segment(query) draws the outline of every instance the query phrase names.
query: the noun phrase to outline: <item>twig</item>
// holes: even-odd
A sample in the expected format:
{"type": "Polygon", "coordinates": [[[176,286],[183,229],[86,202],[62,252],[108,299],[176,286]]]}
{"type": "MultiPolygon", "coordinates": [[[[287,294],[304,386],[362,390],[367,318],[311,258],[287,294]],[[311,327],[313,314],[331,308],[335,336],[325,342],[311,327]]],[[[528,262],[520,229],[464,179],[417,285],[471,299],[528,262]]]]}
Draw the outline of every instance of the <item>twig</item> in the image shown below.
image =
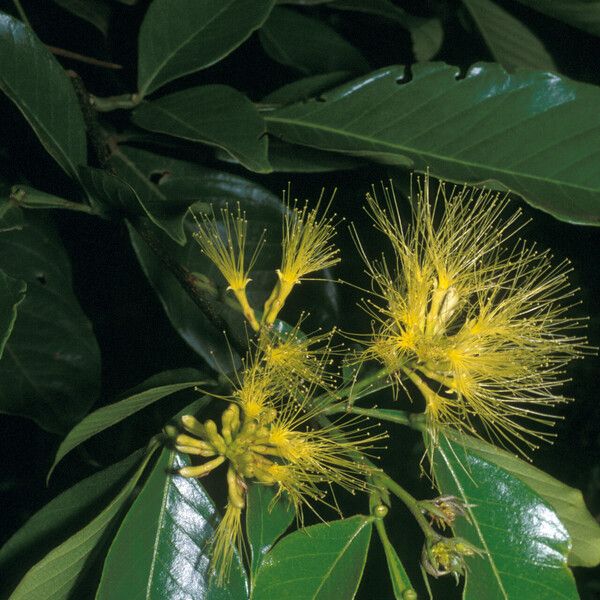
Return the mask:
{"type": "Polygon", "coordinates": [[[123,68],[120,64],[105,61],[84,55],[68,50],[46,44],[47,49],[53,54],[78,61],[84,63],[96,66],[110,69],[119,70],[123,68]]]}

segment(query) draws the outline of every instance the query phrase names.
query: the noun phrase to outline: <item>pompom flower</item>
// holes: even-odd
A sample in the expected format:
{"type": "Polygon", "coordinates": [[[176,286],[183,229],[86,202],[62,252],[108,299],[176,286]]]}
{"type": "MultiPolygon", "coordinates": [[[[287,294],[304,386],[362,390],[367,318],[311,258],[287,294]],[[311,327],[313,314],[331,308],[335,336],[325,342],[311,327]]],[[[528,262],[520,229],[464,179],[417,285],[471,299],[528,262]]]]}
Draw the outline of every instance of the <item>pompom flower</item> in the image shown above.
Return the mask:
{"type": "Polygon", "coordinates": [[[405,225],[392,190],[384,188],[385,205],[379,204],[374,194],[367,194],[368,210],[377,228],[390,239],[394,255],[393,261],[370,262],[356,238],[373,284],[374,297],[363,303],[375,323],[362,358],[378,359],[401,386],[409,379],[424,397],[428,432],[434,444],[440,430],[449,427],[489,438],[517,448],[537,448],[535,440],[549,440],[553,435],[539,428],[555,423],[550,408],[567,400],[558,390],[565,379],[562,371],[568,362],[586,352],[586,338],[574,333],[582,326],[567,314],[575,292],[568,282],[569,261],[552,265],[550,254],[520,240],[509,241],[519,229],[519,211],[504,219],[508,199],[488,190],[451,187],[441,183],[434,192],[427,176],[415,197],[410,225],[405,225]]]}

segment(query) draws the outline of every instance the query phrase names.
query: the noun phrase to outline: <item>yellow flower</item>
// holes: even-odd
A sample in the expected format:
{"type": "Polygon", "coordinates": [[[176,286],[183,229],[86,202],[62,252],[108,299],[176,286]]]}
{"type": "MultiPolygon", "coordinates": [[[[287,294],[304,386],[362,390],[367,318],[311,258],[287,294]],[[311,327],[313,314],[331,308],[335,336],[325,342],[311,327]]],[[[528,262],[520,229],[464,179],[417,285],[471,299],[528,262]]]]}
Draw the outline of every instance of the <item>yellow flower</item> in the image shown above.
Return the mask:
{"type": "Polygon", "coordinates": [[[339,262],[338,250],[332,245],[332,239],[336,233],[335,220],[335,215],[328,216],[327,214],[331,201],[319,216],[319,211],[322,199],[322,194],[315,208],[309,210],[307,203],[300,209],[296,204],[289,206],[289,189],[288,192],[288,201],[284,215],[282,249],[282,260],[281,267],[277,271],[278,281],[264,307],[263,322],[268,325],[272,325],[293,288],[298,283],[309,274],[333,266],[339,262]]]}
{"type": "Polygon", "coordinates": [[[368,208],[377,228],[389,238],[394,252],[393,269],[385,261],[370,264],[359,240],[358,244],[373,282],[374,297],[363,304],[376,323],[363,358],[379,360],[397,380],[410,380],[424,398],[428,427],[434,443],[440,429],[448,426],[491,438],[519,449],[519,444],[535,449],[535,440],[550,440],[552,435],[538,427],[552,425],[556,418],[547,409],[568,400],[557,391],[564,381],[563,368],[569,361],[586,353],[586,337],[572,333],[582,326],[566,313],[575,290],[569,287],[568,274],[570,270],[568,260],[553,266],[548,252],[538,252],[534,246],[518,240],[508,247],[506,243],[521,228],[518,211],[504,219],[508,199],[486,190],[479,191],[440,184],[433,193],[427,175],[415,198],[410,225],[404,225],[393,191],[384,188],[385,203],[382,207],[373,195],[367,195],[368,208]]]}
{"type": "Polygon", "coordinates": [[[246,264],[246,246],[248,222],[238,203],[236,214],[230,212],[227,206],[221,210],[221,220],[224,237],[214,214],[201,214],[200,220],[196,218],[197,230],[193,235],[203,252],[222,274],[228,284],[228,290],[232,291],[238,302],[246,318],[254,330],[258,331],[259,325],[254,312],[248,301],[246,293],[246,287],[251,280],[249,274],[255,264],[264,241],[264,231],[257,243],[249,260],[246,264]]]}
{"type": "Polygon", "coordinates": [[[328,500],[328,488],[336,484],[352,492],[368,490],[367,479],[375,470],[364,458],[388,434],[372,432],[373,426],[363,424],[363,417],[341,418],[333,424],[323,419],[323,410],[328,404],[313,397],[317,386],[291,373],[288,381],[256,354],[246,358],[246,364],[239,383],[228,400],[228,406],[221,416],[221,428],[211,419],[201,423],[191,415],[182,416],[181,423],[186,432],[176,436],[175,443],[177,450],[205,460],[202,464],[184,467],[178,472],[185,477],[203,477],[227,462],[228,501],[224,516],[215,535],[212,547],[214,567],[219,583],[226,581],[235,549],[241,545],[241,514],[244,507],[247,481],[277,487],[277,496],[285,495],[296,511],[298,520],[302,522],[304,506],[314,510],[317,501],[339,511],[332,493],[328,500]]]}
{"type": "Polygon", "coordinates": [[[336,382],[336,374],[330,370],[333,361],[331,357],[333,353],[337,353],[339,348],[331,348],[331,341],[336,330],[316,335],[305,335],[300,328],[304,319],[304,315],[295,326],[288,331],[284,332],[263,329],[259,338],[259,345],[260,355],[266,369],[271,371],[273,379],[279,378],[288,382],[294,379],[304,380],[310,384],[329,389],[333,388],[336,382]]]}

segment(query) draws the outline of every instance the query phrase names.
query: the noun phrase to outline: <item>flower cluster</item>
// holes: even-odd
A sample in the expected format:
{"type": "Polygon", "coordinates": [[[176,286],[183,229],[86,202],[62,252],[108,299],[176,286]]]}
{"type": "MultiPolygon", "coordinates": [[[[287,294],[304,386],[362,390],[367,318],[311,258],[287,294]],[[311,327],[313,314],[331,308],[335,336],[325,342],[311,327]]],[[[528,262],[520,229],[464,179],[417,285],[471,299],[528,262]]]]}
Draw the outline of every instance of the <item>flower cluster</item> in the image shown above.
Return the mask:
{"type": "Polygon", "coordinates": [[[213,560],[220,583],[226,580],[235,548],[241,544],[241,519],[248,481],[277,487],[276,497],[283,495],[293,506],[301,522],[303,507],[314,509],[314,503],[321,502],[337,510],[335,499],[328,499],[328,488],[336,484],[352,492],[367,489],[366,479],[374,470],[364,459],[366,452],[387,435],[382,433],[371,434],[371,427],[354,418],[341,420],[331,423],[321,418],[328,401],[316,398],[316,390],[330,387],[328,370],[329,358],[327,347],[311,351],[311,342],[300,338],[297,329],[284,336],[261,336],[258,345],[246,359],[243,371],[230,396],[225,399],[228,405],[222,414],[220,431],[213,419],[201,423],[191,415],[181,417],[181,424],[185,432],[178,435],[175,441],[177,450],[190,455],[209,459],[199,465],[183,467],[179,473],[186,477],[202,477],[227,462],[228,504],[213,541],[213,560]]]}
{"type": "Polygon", "coordinates": [[[567,314],[574,291],[568,282],[569,261],[552,266],[550,254],[513,237],[520,228],[518,211],[503,219],[508,199],[490,191],[454,187],[448,190],[442,182],[434,192],[427,176],[414,199],[411,224],[405,226],[393,192],[384,187],[385,203],[381,205],[374,194],[367,194],[368,209],[376,228],[389,238],[393,251],[393,261],[370,262],[357,237],[357,242],[373,284],[374,297],[363,303],[375,325],[361,358],[378,360],[402,387],[410,380],[424,398],[428,432],[434,445],[440,430],[447,427],[489,437],[507,446],[536,448],[535,440],[550,440],[551,434],[538,428],[555,422],[547,409],[567,400],[557,390],[564,380],[563,366],[586,351],[585,337],[571,333],[581,325],[567,314]],[[505,243],[513,238],[512,248],[505,243]]]}
{"type": "Polygon", "coordinates": [[[249,260],[246,259],[247,220],[239,205],[235,213],[230,212],[228,207],[223,208],[219,219],[213,214],[204,214],[196,221],[198,228],[194,236],[204,253],[214,264],[228,283],[228,288],[234,295],[244,315],[254,331],[260,331],[261,325],[272,326],[293,288],[310,274],[331,267],[339,262],[338,249],[333,246],[332,240],[336,233],[335,215],[328,215],[329,204],[321,211],[322,195],[314,209],[309,209],[307,203],[300,209],[295,201],[291,203],[289,189],[284,197],[282,259],[280,268],[276,270],[278,279],[264,306],[260,324],[247,298],[246,287],[251,281],[249,275],[258,257],[264,241],[264,232],[254,249],[249,260]]]}

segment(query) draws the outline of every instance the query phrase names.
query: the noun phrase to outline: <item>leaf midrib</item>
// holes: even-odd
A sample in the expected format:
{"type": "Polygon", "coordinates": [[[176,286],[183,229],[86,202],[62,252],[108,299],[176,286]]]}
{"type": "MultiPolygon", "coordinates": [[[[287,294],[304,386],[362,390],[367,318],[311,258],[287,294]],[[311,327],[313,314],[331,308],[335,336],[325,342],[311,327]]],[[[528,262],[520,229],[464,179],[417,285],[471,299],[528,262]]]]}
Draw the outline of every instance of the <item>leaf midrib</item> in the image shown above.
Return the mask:
{"type": "MultiPolygon", "coordinates": [[[[265,120],[309,129],[313,129],[366,142],[378,146],[382,146],[405,152],[408,157],[416,155],[429,157],[434,159],[467,167],[484,170],[488,170],[510,176],[563,186],[578,190],[594,193],[600,192],[600,188],[587,187],[570,182],[541,177],[517,171],[510,171],[497,166],[480,164],[457,159],[451,156],[437,154],[430,151],[410,148],[399,144],[395,144],[381,140],[335,128],[310,122],[281,117],[265,116],[265,120]]],[[[353,154],[353,151],[336,150],[335,148],[323,148],[314,144],[302,143],[298,145],[324,149],[345,154],[353,154]]]]}

